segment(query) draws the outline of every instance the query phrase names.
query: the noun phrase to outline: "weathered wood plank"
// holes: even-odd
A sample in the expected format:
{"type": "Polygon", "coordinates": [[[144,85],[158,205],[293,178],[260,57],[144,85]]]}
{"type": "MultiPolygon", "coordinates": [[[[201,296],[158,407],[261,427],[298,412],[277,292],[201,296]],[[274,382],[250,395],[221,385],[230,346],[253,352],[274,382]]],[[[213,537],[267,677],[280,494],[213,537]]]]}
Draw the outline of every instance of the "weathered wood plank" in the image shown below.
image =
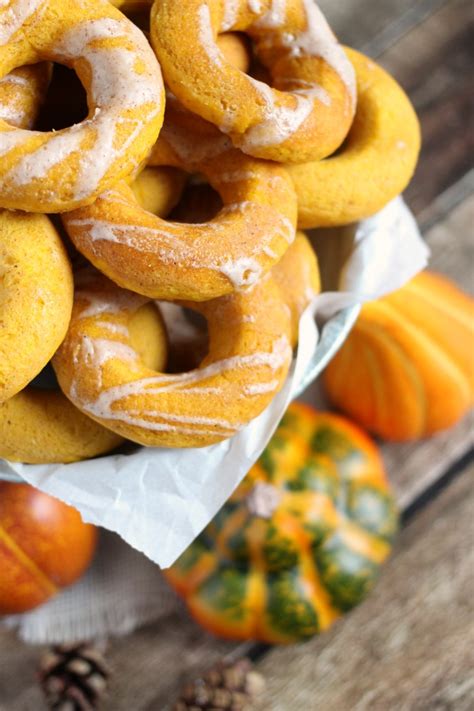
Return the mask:
{"type": "Polygon", "coordinates": [[[322,0],[318,3],[341,42],[359,49],[373,56],[377,56],[412,27],[420,23],[447,2],[447,0],[379,0],[375,3],[371,0],[344,0],[344,2],[335,2],[331,0],[322,0]]]}
{"type": "Polygon", "coordinates": [[[35,682],[35,671],[37,662],[38,650],[21,642],[13,633],[0,628],[0,711],[42,711],[43,707],[41,693],[35,682]]]}
{"type": "Polygon", "coordinates": [[[472,59],[472,28],[473,22],[472,5],[469,0],[456,0],[444,6],[425,22],[403,36],[400,41],[381,56],[380,61],[398,80],[408,93],[419,115],[423,134],[423,145],[419,164],[414,178],[406,193],[407,200],[416,213],[425,213],[426,220],[432,202],[467,173],[472,166],[473,138],[471,128],[474,117],[474,81],[471,69],[472,59]]]}
{"type": "Polygon", "coordinates": [[[474,706],[474,680],[472,676],[473,659],[474,611],[472,593],[474,577],[473,519],[474,492],[471,467],[401,533],[395,554],[387,566],[372,597],[342,621],[327,635],[299,647],[273,649],[258,665],[268,680],[268,690],[261,707],[262,711],[287,711],[291,709],[342,711],[424,711],[430,709],[453,709],[467,711],[474,706]]]}

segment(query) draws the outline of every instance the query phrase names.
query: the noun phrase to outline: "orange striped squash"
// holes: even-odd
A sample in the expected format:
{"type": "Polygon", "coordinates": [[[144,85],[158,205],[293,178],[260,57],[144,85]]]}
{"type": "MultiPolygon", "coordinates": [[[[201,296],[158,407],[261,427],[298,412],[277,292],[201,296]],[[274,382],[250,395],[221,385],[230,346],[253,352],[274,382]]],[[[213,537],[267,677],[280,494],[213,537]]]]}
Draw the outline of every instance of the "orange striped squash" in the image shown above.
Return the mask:
{"type": "Polygon", "coordinates": [[[401,289],[381,299],[364,305],[357,323],[343,346],[325,371],[323,378],[325,389],[330,401],[342,411],[368,430],[388,440],[401,441],[422,438],[450,427],[466,414],[472,405],[474,388],[474,300],[460,290],[445,277],[426,271],[419,274],[401,289]]]}
{"type": "Polygon", "coordinates": [[[184,598],[193,617],[207,629],[218,635],[235,639],[255,639],[272,643],[287,643],[306,639],[326,629],[343,613],[362,601],[374,584],[382,563],[388,555],[397,525],[397,513],[377,448],[361,430],[343,418],[327,413],[320,413],[300,403],[291,405],[263,455],[212,522],[165,574],[172,585],[184,598]]]}

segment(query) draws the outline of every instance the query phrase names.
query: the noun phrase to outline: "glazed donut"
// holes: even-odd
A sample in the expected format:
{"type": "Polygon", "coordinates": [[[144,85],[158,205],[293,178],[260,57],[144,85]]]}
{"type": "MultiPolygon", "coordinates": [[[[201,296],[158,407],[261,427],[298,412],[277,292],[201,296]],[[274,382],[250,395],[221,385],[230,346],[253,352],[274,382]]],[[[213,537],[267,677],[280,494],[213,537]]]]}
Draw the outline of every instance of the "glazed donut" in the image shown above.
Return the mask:
{"type": "Polygon", "coordinates": [[[197,369],[186,373],[172,375],[147,368],[140,360],[127,335],[128,322],[143,298],[120,289],[103,277],[85,291],[77,293],[68,335],[54,357],[53,364],[61,389],[77,407],[103,425],[142,445],[165,447],[203,447],[231,437],[244,425],[263,411],[284,382],[291,361],[290,332],[290,317],[276,285],[270,277],[257,284],[250,292],[235,294],[191,306],[207,319],[209,330],[209,353],[197,369]]]}
{"type": "Polygon", "coordinates": [[[280,261],[272,270],[272,275],[281,290],[283,299],[290,309],[292,328],[292,345],[296,346],[298,339],[300,318],[306,308],[320,291],[321,287],[318,260],[309,240],[303,232],[298,231],[294,242],[280,261]]]}
{"type": "Polygon", "coordinates": [[[345,143],[335,156],[322,161],[287,166],[294,182],[298,197],[298,225],[304,228],[343,225],[369,217],[378,211],[405,189],[414,171],[420,148],[420,129],[416,114],[408,98],[396,81],[379,66],[363,55],[351,49],[346,49],[347,53],[355,69],[358,89],[358,105],[355,119],[345,143]]]}
{"type": "Polygon", "coordinates": [[[17,67],[43,60],[56,61],[74,69],[87,91],[89,110],[88,118],[77,125],[54,132],[26,131],[0,120],[0,206],[12,209],[20,209],[32,212],[61,212],[91,203],[101,193],[122,177],[129,176],[146,156],[157,137],[163,120],[164,90],[159,65],[144,35],[106,0],[11,0],[7,8],[3,2],[0,7],[0,76],[4,76],[17,67]]]}
{"type": "Polygon", "coordinates": [[[62,393],[55,391],[46,391],[28,386],[24,390],[0,405],[0,458],[15,462],[30,464],[65,463],[88,459],[108,452],[120,445],[123,438],[101,426],[74,407],[62,393]]]}
{"type": "Polygon", "coordinates": [[[44,216],[0,210],[0,402],[4,402],[24,388],[45,366],[65,336],[71,315],[73,296],[73,283],[71,267],[62,241],[48,218],[44,216]]]}
{"type": "Polygon", "coordinates": [[[321,159],[334,152],[343,141],[352,123],[356,104],[355,83],[353,68],[313,0],[204,0],[161,0],[153,5],[151,15],[151,40],[170,89],[185,107],[214,124],[230,136],[234,145],[250,155],[286,163],[321,159]],[[273,88],[248,76],[231,65],[223,56],[216,43],[217,34],[231,30],[243,31],[253,40],[256,57],[270,70],[273,88]]]}
{"type": "Polygon", "coordinates": [[[40,64],[18,68],[0,80],[0,120],[18,128],[31,129],[34,125],[46,94],[51,72],[49,63],[40,63],[40,64]]]}
{"type": "MultiPolygon", "coordinates": [[[[91,458],[108,452],[117,447],[123,440],[120,436],[102,426],[78,410],[60,391],[40,389],[30,385],[21,392],[0,406],[0,457],[13,461],[36,464],[47,463],[67,463],[91,458]]],[[[161,369],[165,367],[167,354],[165,333],[162,320],[158,311],[152,304],[148,303],[138,309],[129,325],[130,337],[134,347],[148,367],[161,369]],[[161,337],[156,337],[157,331],[161,337]]]]}
{"type": "Polygon", "coordinates": [[[150,159],[150,165],[166,165],[203,174],[222,198],[224,206],[215,218],[203,224],[179,224],[163,220],[143,210],[124,181],[102,195],[93,205],[63,215],[63,223],[76,248],[99,269],[119,285],[149,297],[168,300],[181,299],[200,301],[212,299],[254,284],[280,259],[294,238],[297,205],[293,187],[285,169],[277,165],[250,158],[230,146],[225,136],[215,137],[216,130],[211,125],[212,135],[190,134],[177,128],[165,127],[150,159]]]}

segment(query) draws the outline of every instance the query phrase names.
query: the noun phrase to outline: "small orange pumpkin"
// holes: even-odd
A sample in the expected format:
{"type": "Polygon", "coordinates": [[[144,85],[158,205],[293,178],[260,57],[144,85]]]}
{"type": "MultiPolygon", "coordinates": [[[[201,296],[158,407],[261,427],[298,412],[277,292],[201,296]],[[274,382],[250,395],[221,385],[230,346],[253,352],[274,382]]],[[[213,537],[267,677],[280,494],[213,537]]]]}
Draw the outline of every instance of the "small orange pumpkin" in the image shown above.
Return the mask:
{"type": "Polygon", "coordinates": [[[22,613],[44,603],[62,588],[75,582],[87,568],[95,551],[97,532],[95,528],[84,523],[76,510],[26,484],[13,484],[2,482],[0,486],[0,615],[22,613]]]}
{"type": "Polygon", "coordinates": [[[445,277],[425,271],[418,275],[402,288],[381,299],[364,305],[358,321],[341,349],[326,369],[323,380],[326,392],[333,404],[357,422],[372,432],[388,440],[401,441],[425,437],[452,426],[466,414],[473,402],[474,382],[474,301],[445,277]]]}

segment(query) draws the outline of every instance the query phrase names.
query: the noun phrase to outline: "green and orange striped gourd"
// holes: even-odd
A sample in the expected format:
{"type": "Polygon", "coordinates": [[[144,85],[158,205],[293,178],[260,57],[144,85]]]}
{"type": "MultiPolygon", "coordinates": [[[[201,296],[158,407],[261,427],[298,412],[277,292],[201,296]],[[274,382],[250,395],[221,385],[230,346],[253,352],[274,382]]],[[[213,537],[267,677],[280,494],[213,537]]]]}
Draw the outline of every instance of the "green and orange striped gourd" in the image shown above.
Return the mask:
{"type": "Polygon", "coordinates": [[[421,273],[400,289],[379,300],[365,304],[351,333],[324,373],[323,380],[326,392],[332,403],[363,427],[387,440],[400,441],[422,438],[453,426],[472,407],[474,392],[474,300],[441,275],[426,271],[421,273]]]}
{"type": "Polygon", "coordinates": [[[361,602],[373,586],[383,562],[389,554],[397,525],[396,509],[377,448],[361,430],[346,420],[328,413],[319,413],[304,404],[296,403],[291,405],[266,450],[233,495],[205,530],[166,573],[168,580],[184,598],[192,615],[203,626],[218,635],[236,639],[255,639],[271,643],[288,643],[306,639],[326,629],[342,614],[361,602]]]}

